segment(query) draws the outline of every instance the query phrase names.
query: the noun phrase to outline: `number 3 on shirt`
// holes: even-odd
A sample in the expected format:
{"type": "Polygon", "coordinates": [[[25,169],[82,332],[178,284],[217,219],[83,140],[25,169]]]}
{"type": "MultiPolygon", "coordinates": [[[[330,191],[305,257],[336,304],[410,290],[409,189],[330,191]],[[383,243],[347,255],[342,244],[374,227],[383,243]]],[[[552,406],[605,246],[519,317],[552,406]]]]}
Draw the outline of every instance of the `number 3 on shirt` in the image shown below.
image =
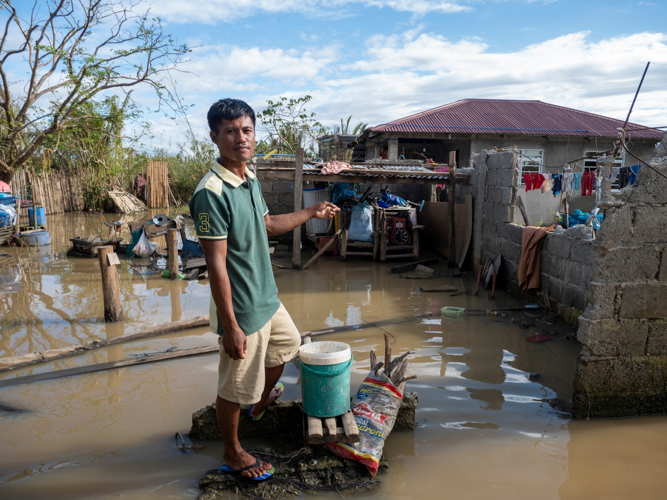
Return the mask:
{"type": "Polygon", "coordinates": [[[207,233],[210,231],[209,216],[207,213],[200,213],[199,216],[200,221],[199,230],[200,232],[207,233]]]}

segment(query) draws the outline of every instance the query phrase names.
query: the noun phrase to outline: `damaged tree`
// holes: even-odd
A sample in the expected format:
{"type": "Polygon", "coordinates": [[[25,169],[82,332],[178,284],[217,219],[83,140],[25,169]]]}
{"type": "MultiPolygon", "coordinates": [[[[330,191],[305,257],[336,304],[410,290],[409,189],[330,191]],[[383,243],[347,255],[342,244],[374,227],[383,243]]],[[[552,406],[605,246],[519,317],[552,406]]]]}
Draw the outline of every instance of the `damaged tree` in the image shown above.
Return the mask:
{"type": "Polygon", "coordinates": [[[10,182],[15,171],[26,164],[48,139],[55,139],[57,148],[59,135],[66,130],[89,125],[91,116],[84,110],[100,96],[123,91],[128,97],[132,89],[147,85],[154,90],[161,106],[166,104],[172,111],[181,111],[181,105],[163,80],[168,72],[175,69],[189,50],[186,45],[178,45],[171,36],[163,32],[159,19],[150,19],[147,12],[136,12],[133,5],[126,7],[110,0],[35,0],[31,10],[27,5],[17,8],[11,0],[3,0],[0,5],[4,20],[4,29],[0,37],[0,180],[10,182]],[[27,80],[14,81],[12,74],[26,74],[27,80]]]}

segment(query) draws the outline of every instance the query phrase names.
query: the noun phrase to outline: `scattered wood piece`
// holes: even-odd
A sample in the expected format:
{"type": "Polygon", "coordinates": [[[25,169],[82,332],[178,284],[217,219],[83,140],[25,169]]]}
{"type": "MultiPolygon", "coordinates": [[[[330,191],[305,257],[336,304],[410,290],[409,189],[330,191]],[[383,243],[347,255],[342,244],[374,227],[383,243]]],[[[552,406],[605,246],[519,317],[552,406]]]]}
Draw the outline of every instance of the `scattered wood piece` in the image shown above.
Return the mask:
{"type": "Polygon", "coordinates": [[[379,328],[384,326],[391,325],[432,317],[433,313],[428,313],[424,314],[418,315],[373,322],[375,323],[363,323],[359,325],[345,326],[329,328],[318,330],[301,332],[301,337],[310,336],[314,336],[351,331],[372,328],[379,328]]]}
{"type": "Polygon", "coordinates": [[[115,345],[131,341],[158,336],[182,330],[206,326],[210,325],[209,317],[205,316],[183,321],[172,322],[139,332],[105,340],[87,342],[79,345],[73,345],[63,348],[35,352],[19,356],[0,358],[0,372],[3,372],[35,364],[54,360],[79,354],[82,352],[111,345],[115,345]]]}
{"type": "Polygon", "coordinates": [[[324,423],[326,431],[329,436],[333,436],[337,435],[337,429],[336,418],[334,417],[328,417],[330,418],[326,418],[322,419],[324,423]]]}
{"type": "Polygon", "coordinates": [[[206,263],[205,258],[201,257],[203,258],[196,258],[187,260],[187,261],[184,268],[186,270],[197,268],[207,267],[206,263]]]}
{"type": "Polygon", "coordinates": [[[351,411],[349,411],[344,414],[341,417],[345,434],[347,436],[354,439],[354,438],[359,439],[360,435],[359,429],[356,423],[351,411]]]}
{"type": "Polygon", "coordinates": [[[397,383],[396,381],[396,385],[399,385],[408,381],[411,380],[418,378],[417,374],[412,376],[406,377],[401,378],[397,383]]]}
{"type": "Polygon", "coordinates": [[[308,436],[308,440],[323,440],[324,435],[323,430],[322,423],[322,419],[308,415],[306,415],[307,422],[308,436]]]}
{"type": "Polygon", "coordinates": [[[453,286],[449,285],[445,285],[443,286],[428,287],[426,286],[419,287],[419,291],[422,292],[432,292],[436,293],[439,292],[456,292],[457,288],[453,286]]]}
{"type": "Polygon", "coordinates": [[[453,297],[465,294],[466,292],[466,290],[462,290],[462,291],[455,293],[454,293],[449,296],[453,297]]]}
{"type": "Polygon", "coordinates": [[[521,213],[525,226],[529,226],[528,218],[527,215],[525,207],[521,197],[519,195],[517,198],[517,205],[521,213]]]}
{"type": "Polygon", "coordinates": [[[391,369],[391,353],[392,351],[389,339],[386,333],[384,334],[385,354],[385,375],[390,376],[389,372],[386,371],[391,369]]]}
{"type": "Polygon", "coordinates": [[[380,367],[381,369],[384,364],[383,362],[378,362],[370,369],[375,372],[376,377],[379,373],[380,367]]]}
{"type": "Polygon", "coordinates": [[[306,444],[345,443],[351,444],[359,442],[360,438],[360,433],[352,412],[348,410],[344,415],[338,417],[318,418],[305,414],[307,431],[306,436],[306,444]],[[341,425],[336,421],[340,420],[341,425]]]}
{"type": "Polygon", "coordinates": [[[124,191],[117,190],[115,191],[108,191],[107,194],[115,206],[118,212],[128,214],[134,212],[146,211],[147,208],[145,204],[133,195],[124,191]]]}
{"type": "Polygon", "coordinates": [[[427,266],[438,263],[438,258],[432,259],[427,259],[407,264],[398,265],[391,268],[391,274],[399,274],[410,271],[414,270],[419,265],[427,266]]]}
{"type": "MultiPolygon", "coordinates": [[[[373,368],[377,363],[377,357],[374,351],[372,349],[370,352],[370,359],[371,371],[373,368]]],[[[309,339],[310,339],[310,337],[306,337],[309,339]]]]}
{"type": "Polygon", "coordinates": [[[103,363],[44,373],[2,380],[0,382],[0,387],[5,387],[71,376],[102,371],[117,368],[142,364],[146,364],[166,360],[198,355],[208,354],[215,352],[219,352],[219,345],[208,346],[150,355],[139,358],[103,363]]]}
{"type": "Polygon", "coordinates": [[[335,232],[333,236],[330,239],[312,258],[306,262],[302,268],[304,270],[313,262],[319,258],[336,240],[343,230],[341,227],[339,230],[335,232]]]}

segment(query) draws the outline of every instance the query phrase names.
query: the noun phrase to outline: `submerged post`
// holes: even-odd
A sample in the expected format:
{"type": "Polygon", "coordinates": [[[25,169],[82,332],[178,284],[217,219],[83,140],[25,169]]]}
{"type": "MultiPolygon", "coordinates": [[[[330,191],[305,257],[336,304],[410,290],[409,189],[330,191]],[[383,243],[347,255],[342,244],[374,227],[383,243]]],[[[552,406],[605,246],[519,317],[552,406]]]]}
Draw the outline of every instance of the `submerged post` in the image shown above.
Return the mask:
{"type": "MultiPolygon", "coordinates": [[[[294,212],[299,212],[302,208],[303,186],[303,168],[304,152],[303,148],[298,148],[297,150],[295,162],[295,174],[293,187],[294,189],[294,212]]],[[[301,226],[297,226],[293,231],[293,269],[301,269],[301,226]]]]}
{"type": "Polygon", "coordinates": [[[169,272],[169,278],[172,280],[178,279],[179,275],[178,256],[178,229],[168,229],[166,239],[167,240],[168,254],[167,268],[169,272]]]}
{"type": "Polygon", "coordinates": [[[105,322],[115,322],[124,320],[124,315],[120,292],[119,279],[116,265],[109,262],[118,259],[114,251],[113,246],[97,246],[102,279],[102,283],[104,303],[104,312],[105,322]]]}
{"type": "Polygon", "coordinates": [[[15,233],[20,233],[20,219],[21,201],[19,196],[16,200],[16,218],[15,229],[15,233]]]}
{"type": "Polygon", "coordinates": [[[456,268],[456,256],[455,233],[455,184],[456,162],[456,151],[450,151],[449,156],[449,161],[448,184],[449,188],[448,199],[449,225],[449,238],[450,246],[449,253],[448,268],[456,268]]]}

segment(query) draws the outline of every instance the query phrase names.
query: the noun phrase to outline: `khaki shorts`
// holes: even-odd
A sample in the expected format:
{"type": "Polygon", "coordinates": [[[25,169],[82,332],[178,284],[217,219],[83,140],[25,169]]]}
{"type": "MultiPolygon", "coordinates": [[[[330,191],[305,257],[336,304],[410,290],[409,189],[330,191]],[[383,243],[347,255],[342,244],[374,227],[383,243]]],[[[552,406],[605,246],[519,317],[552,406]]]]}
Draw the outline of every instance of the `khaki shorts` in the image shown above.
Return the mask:
{"type": "Polygon", "coordinates": [[[217,393],[222,399],[241,404],[253,404],[258,402],[261,398],[265,383],[265,367],[271,368],[281,365],[293,359],[297,354],[302,338],[282,302],[278,310],[265,326],[255,333],[247,336],[246,359],[233,360],[226,354],[222,347],[222,335],[218,340],[220,347],[219,376],[217,393]]]}

